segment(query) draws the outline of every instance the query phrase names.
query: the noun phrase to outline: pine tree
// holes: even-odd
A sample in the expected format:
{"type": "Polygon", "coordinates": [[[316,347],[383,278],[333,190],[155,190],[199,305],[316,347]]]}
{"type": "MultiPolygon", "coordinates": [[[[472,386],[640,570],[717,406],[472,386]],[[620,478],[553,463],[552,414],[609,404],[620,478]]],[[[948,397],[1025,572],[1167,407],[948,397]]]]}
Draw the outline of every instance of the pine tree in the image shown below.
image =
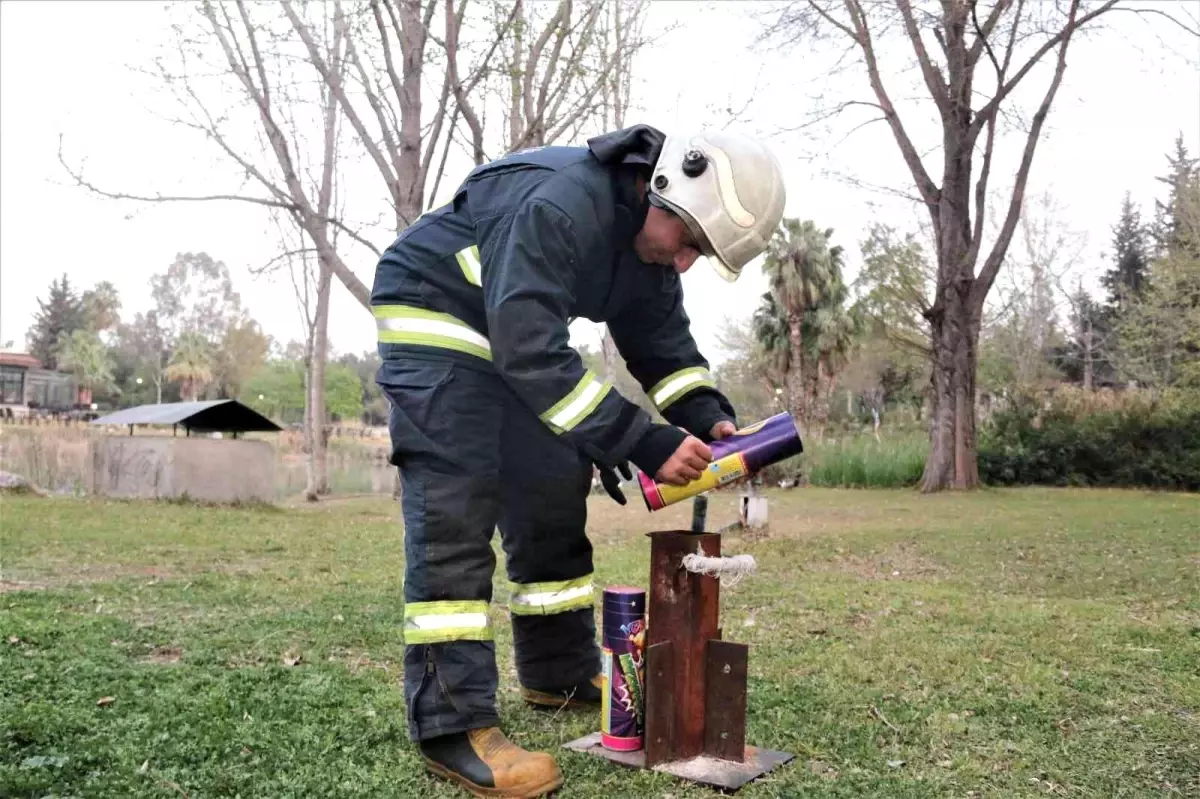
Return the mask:
{"type": "Polygon", "coordinates": [[[60,340],[71,335],[74,331],[86,327],[86,316],[81,298],[75,292],[64,272],[61,279],[51,282],[48,301],[38,300],[39,311],[27,336],[30,353],[41,361],[44,368],[54,369],[58,367],[57,350],[60,340]]]}
{"type": "Polygon", "coordinates": [[[1074,291],[1067,295],[1070,308],[1068,317],[1069,325],[1068,338],[1062,346],[1054,348],[1051,357],[1053,364],[1069,382],[1079,385],[1086,390],[1115,384],[1116,378],[1109,356],[1111,336],[1112,312],[1093,299],[1080,283],[1074,291]]]}
{"type": "Polygon", "coordinates": [[[1167,156],[1169,169],[1166,175],[1158,177],[1158,181],[1169,186],[1166,203],[1156,200],[1155,220],[1152,227],[1152,233],[1155,249],[1154,254],[1156,258],[1166,257],[1177,249],[1188,236],[1180,229],[1181,219],[1180,198],[1187,193],[1189,185],[1197,180],[1197,166],[1200,160],[1190,157],[1180,132],[1175,142],[1175,153],[1167,156]]]}
{"type": "Polygon", "coordinates": [[[1146,232],[1139,212],[1132,202],[1130,195],[1127,191],[1122,203],[1120,219],[1113,229],[1114,266],[1102,276],[1101,281],[1108,293],[1108,303],[1119,313],[1127,304],[1129,300],[1140,296],[1145,282],[1147,265],[1146,232]]]}

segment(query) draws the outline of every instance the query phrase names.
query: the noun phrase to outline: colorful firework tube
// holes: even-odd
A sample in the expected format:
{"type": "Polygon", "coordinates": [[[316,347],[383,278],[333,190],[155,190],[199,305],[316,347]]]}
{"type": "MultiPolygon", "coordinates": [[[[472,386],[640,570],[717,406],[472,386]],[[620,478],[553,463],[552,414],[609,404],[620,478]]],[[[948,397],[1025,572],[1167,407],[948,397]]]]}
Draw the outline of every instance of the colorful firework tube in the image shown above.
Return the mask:
{"type": "Polygon", "coordinates": [[[643,497],[649,510],[655,511],[690,497],[701,494],[737,479],[751,475],[770,465],[802,452],[803,446],[797,426],[789,413],[783,412],[745,428],[724,439],[714,441],[709,445],[714,458],[701,477],[682,487],[658,482],[642,471],[638,476],[643,497]]]}
{"type": "Polygon", "coordinates": [[[607,749],[619,751],[635,751],[643,748],[644,722],[644,663],[646,594],[643,589],[625,586],[614,586],[604,589],[602,597],[602,660],[603,672],[601,723],[601,744],[607,749]]]}

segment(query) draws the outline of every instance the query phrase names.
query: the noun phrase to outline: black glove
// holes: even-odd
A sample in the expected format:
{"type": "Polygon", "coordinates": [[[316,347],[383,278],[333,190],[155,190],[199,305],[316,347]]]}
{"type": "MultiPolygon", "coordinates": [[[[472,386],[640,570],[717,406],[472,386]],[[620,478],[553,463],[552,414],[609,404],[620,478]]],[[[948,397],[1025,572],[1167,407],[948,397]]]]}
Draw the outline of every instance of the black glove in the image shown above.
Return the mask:
{"type": "MultiPolygon", "coordinates": [[[[620,487],[620,481],[613,469],[598,463],[596,465],[599,471],[603,487],[613,500],[623,506],[628,503],[620,487]]],[[[621,461],[617,467],[626,480],[632,480],[632,475],[627,463],[621,461]]]]}

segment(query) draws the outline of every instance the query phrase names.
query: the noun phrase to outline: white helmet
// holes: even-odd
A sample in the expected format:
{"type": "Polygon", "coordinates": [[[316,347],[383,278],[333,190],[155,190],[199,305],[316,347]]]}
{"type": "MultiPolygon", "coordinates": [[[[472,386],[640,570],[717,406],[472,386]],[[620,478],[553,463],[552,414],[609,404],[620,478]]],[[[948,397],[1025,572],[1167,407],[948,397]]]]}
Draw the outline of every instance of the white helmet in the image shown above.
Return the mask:
{"type": "Polygon", "coordinates": [[[685,222],[717,272],[727,281],[735,282],[746,264],[763,252],[782,219],[785,202],[785,191],[781,168],[772,154],[761,142],[741,134],[714,132],[667,136],[655,166],[648,194],[649,202],[678,214],[685,222]]]}

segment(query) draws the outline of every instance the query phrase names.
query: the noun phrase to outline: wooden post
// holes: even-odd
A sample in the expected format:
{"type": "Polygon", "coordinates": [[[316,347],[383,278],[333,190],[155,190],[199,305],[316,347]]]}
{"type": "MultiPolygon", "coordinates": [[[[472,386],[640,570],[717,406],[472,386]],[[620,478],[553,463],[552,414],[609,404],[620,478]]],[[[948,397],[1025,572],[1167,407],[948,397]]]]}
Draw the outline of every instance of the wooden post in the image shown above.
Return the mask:
{"type": "Polygon", "coordinates": [[[709,641],[718,638],[719,608],[719,578],[688,572],[682,565],[684,555],[695,553],[713,557],[720,557],[720,535],[711,533],[696,534],[685,531],[651,532],[651,581],[648,615],[646,702],[649,709],[646,721],[646,760],[648,767],[672,760],[691,758],[703,753],[705,748],[706,687],[705,678],[709,641]],[[668,696],[661,695],[669,685],[668,696]]]}
{"type": "MultiPolygon", "coordinates": [[[[643,751],[616,751],[605,748],[599,731],[565,744],[566,748],[598,756],[632,767],[653,769],[724,790],[735,790],[795,757],[789,753],[757,748],[746,743],[748,645],[722,641],[719,625],[719,578],[690,571],[682,565],[687,554],[720,557],[720,534],[679,531],[651,532],[650,583],[645,661],[645,743],[643,751]]],[[[698,523],[702,507],[694,509],[693,525],[698,523]]]]}

